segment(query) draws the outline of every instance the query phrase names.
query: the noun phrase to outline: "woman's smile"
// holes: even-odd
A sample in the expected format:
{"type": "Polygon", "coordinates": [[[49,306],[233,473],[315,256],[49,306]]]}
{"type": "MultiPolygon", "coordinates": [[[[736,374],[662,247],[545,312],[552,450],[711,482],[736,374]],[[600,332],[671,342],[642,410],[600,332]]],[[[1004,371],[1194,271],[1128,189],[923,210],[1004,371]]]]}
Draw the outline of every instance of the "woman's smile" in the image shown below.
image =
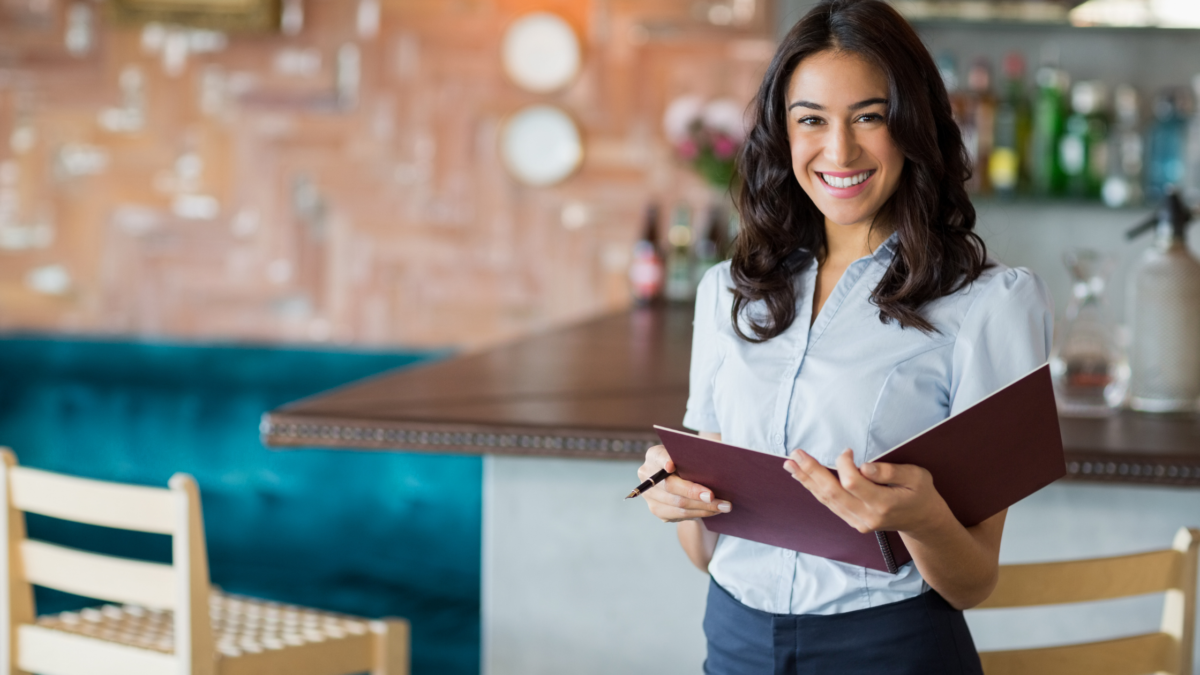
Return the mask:
{"type": "Polygon", "coordinates": [[[869,186],[867,184],[877,171],[870,169],[869,170],[848,172],[844,171],[838,172],[829,171],[815,172],[826,191],[836,198],[843,199],[852,198],[860,194],[869,186]]]}

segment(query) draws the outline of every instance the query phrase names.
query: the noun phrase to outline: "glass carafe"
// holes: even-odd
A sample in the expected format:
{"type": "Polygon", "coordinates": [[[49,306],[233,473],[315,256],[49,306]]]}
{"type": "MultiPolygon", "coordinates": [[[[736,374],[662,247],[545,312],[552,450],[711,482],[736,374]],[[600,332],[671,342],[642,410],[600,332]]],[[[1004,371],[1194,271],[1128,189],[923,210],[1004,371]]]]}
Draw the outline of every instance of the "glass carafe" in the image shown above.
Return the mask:
{"type": "Polygon", "coordinates": [[[1051,365],[1057,402],[1061,414],[1077,416],[1102,416],[1110,414],[1124,402],[1128,385],[1128,365],[1105,294],[1106,283],[1114,265],[1112,258],[1087,249],[1073,249],[1063,256],[1072,280],[1072,296],[1067,306],[1065,320],[1058,333],[1051,359],[1051,365]]]}

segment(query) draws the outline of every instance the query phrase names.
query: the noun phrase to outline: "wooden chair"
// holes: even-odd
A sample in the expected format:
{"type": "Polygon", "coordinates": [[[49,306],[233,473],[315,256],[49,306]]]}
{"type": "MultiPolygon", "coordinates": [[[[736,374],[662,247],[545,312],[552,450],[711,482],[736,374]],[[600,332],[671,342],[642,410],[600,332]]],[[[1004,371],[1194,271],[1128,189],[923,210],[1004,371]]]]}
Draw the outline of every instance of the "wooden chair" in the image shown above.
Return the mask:
{"type": "Polygon", "coordinates": [[[1145,675],[1151,673],[1192,674],[1198,551],[1200,547],[1200,530],[1183,528],[1178,531],[1171,549],[1139,554],[1096,559],[1001,566],[998,585],[989,599],[980,605],[979,609],[1047,605],[1100,600],[1161,592],[1166,594],[1161,626],[1159,632],[1112,640],[1032,649],[985,652],[980,654],[986,675],[1060,675],[1064,673],[1085,673],[1089,675],[1145,675]]]}
{"type": "Polygon", "coordinates": [[[175,474],[166,489],[110,483],[67,476],[18,466],[11,450],[0,448],[0,498],[7,509],[7,518],[0,518],[0,538],[7,550],[1,555],[0,590],[0,662],[8,673],[42,673],[58,675],[343,675],[370,671],[375,675],[407,675],[409,671],[409,624],[403,620],[375,621],[225,594],[210,587],[198,489],[190,475],[175,474]],[[26,538],[24,511],[106,527],[172,535],[174,564],[169,565],[96,554],[26,538]],[[31,584],[116,603],[93,609],[35,618],[31,584]]]}

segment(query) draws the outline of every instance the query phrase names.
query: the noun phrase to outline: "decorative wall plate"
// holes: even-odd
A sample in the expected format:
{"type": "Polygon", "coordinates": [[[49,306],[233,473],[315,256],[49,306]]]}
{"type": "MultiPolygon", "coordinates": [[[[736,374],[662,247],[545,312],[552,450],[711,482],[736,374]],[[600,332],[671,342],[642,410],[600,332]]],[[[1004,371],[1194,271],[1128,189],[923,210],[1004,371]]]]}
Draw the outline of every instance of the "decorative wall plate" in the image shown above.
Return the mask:
{"type": "Polygon", "coordinates": [[[572,174],[581,164],[583,157],[583,141],[578,127],[568,114],[555,106],[538,104],[526,107],[516,112],[505,121],[500,132],[500,155],[506,170],[519,181],[530,186],[547,186],[560,182],[572,174]]]}
{"type": "Polygon", "coordinates": [[[581,66],[581,48],[575,33],[569,24],[559,16],[546,12],[535,12],[523,16],[512,23],[504,35],[501,51],[504,71],[516,85],[531,92],[544,93],[559,89],[570,83],[577,75],[581,66]]]}

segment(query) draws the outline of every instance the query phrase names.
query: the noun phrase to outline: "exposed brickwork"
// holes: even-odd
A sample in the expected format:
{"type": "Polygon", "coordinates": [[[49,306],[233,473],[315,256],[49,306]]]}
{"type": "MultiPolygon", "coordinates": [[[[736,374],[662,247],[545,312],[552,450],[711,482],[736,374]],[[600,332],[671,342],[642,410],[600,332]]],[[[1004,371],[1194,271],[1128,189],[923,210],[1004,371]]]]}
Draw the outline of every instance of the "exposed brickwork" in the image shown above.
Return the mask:
{"type": "Polygon", "coordinates": [[[0,245],[0,328],[186,338],[417,346],[486,344],[623,306],[629,301],[625,265],[647,201],[657,197],[669,211],[681,199],[701,210],[712,191],[673,159],[659,128],[662,110],[672,97],[686,93],[750,100],[772,49],[765,1],[749,25],[719,29],[694,17],[701,3],[688,0],[616,0],[521,2],[514,0],[393,0],[383,3],[378,35],[359,37],[355,25],[357,1],[306,0],[304,29],[297,36],[230,36],[223,50],[190,55],[176,76],[169,74],[162,48],[147,51],[142,30],[112,28],[101,17],[91,54],[74,58],[63,48],[66,4],[50,0],[51,14],[33,22],[21,3],[0,0],[0,245]],[[577,119],[587,143],[582,170],[557,187],[522,188],[503,172],[496,154],[497,131],[505,116],[532,102],[555,102],[577,119]],[[584,45],[584,72],[568,89],[552,95],[527,94],[510,83],[500,70],[499,44],[506,22],[532,9],[555,9],[577,28],[584,45]],[[363,83],[356,103],[338,102],[335,85],[339,47],[357,45],[363,83]],[[132,65],[144,79],[144,125],[123,132],[121,79],[132,65]],[[59,295],[30,289],[30,273],[41,268],[43,288],[54,289],[56,264],[68,273],[71,287],[59,295]],[[201,214],[214,204],[212,219],[180,217],[171,206],[201,214]],[[78,172],[98,156],[107,163],[95,173],[78,172]],[[568,205],[585,221],[561,218],[568,205]]]}

